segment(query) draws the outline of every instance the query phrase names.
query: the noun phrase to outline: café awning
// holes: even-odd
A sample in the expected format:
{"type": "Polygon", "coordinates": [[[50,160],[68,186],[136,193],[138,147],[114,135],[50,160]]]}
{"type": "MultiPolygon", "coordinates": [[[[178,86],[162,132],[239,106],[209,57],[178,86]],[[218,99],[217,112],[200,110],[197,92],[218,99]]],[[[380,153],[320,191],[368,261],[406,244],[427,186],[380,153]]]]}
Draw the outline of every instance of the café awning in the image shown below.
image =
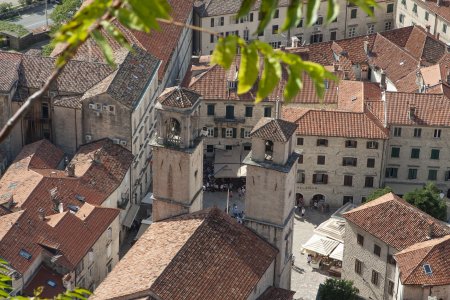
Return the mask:
{"type": "Polygon", "coordinates": [[[338,241],[314,234],[302,247],[307,250],[326,256],[329,256],[335,248],[339,245],[338,241]]]}
{"type": "Polygon", "coordinates": [[[336,260],[343,261],[343,257],[344,245],[343,243],[339,243],[339,244],[332,252],[329,256],[331,258],[336,260]]]}
{"type": "Polygon", "coordinates": [[[134,221],[139,210],[140,205],[132,204],[131,205],[124,219],[123,220],[122,225],[127,227],[130,228],[134,221]]]}

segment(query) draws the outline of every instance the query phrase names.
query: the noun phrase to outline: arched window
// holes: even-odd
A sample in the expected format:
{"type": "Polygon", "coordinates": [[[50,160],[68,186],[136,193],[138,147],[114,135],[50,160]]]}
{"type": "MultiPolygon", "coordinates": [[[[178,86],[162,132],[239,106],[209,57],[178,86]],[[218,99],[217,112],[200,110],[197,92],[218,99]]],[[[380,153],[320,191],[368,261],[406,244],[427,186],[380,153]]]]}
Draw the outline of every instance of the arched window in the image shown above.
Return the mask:
{"type": "Polygon", "coordinates": [[[179,121],[174,118],[170,118],[167,124],[167,142],[171,144],[174,144],[179,145],[181,142],[181,126],[179,121]]]}

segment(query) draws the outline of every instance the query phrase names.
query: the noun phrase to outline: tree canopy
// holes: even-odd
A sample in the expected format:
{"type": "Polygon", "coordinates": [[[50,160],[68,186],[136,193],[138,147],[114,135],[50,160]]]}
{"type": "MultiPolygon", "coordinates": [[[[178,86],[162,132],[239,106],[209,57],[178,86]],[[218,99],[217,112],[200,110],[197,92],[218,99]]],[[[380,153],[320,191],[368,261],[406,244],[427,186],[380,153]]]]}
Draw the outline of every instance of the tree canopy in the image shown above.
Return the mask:
{"type": "Polygon", "coordinates": [[[318,299],[323,300],[335,300],[339,299],[352,300],[356,300],[358,296],[357,296],[359,292],[357,288],[353,286],[353,282],[348,280],[338,279],[332,278],[328,278],[325,283],[320,286],[318,295],[318,299]]]}
{"type": "Polygon", "coordinates": [[[429,183],[421,189],[416,189],[413,191],[406,193],[403,197],[406,201],[439,220],[446,221],[447,219],[447,208],[445,200],[441,199],[440,195],[441,191],[433,183],[429,183]]]}
{"type": "Polygon", "coordinates": [[[388,193],[393,192],[392,187],[391,189],[388,185],[387,187],[381,188],[379,188],[375,190],[370,194],[367,196],[365,202],[371,201],[380,197],[388,193]]]}

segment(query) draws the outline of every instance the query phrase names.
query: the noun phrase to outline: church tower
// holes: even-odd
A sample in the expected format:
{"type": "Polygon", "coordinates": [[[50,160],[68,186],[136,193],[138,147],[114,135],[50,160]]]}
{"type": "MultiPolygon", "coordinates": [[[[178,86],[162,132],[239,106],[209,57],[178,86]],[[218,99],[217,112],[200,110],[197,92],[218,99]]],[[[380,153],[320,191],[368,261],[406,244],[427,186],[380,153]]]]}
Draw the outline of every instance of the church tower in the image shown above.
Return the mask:
{"type": "Polygon", "coordinates": [[[157,221],[186,213],[194,212],[203,209],[203,145],[199,130],[200,95],[188,89],[177,87],[173,87],[165,90],[158,99],[156,106],[157,130],[157,136],[151,142],[153,154],[152,164],[153,172],[153,208],[152,217],[153,221],[157,221]]]}
{"type": "Polygon", "coordinates": [[[290,290],[293,232],[295,189],[296,163],[299,155],[294,150],[292,138],[297,128],[296,124],[279,119],[267,118],[262,118],[255,126],[250,134],[252,141],[252,150],[244,161],[247,166],[245,210],[245,225],[256,232],[279,250],[275,263],[275,271],[274,286],[290,290]]]}

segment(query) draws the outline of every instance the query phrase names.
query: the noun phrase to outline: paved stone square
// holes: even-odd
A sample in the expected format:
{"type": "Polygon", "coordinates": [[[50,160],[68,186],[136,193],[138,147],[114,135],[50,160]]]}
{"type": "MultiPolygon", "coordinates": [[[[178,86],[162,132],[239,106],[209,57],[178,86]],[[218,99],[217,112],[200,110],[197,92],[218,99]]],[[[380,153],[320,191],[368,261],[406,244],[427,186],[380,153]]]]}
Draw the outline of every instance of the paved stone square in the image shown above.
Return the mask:
{"type": "MultiPolygon", "coordinates": [[[[326,280],[329,276],[318,271],[307,264],[306,255],[301,254],[302,245],[313,235],[313,230],[321,223],[328,219],[334,211],[327,213],[322,213],[312,208],[307,208],[304,219],[297,211],[295,215],[294,226],[293,253],[295,257],[295,262],[292,271],[291,289],[296,292],[293,299],[300,300],[315,300],[319,285],[326,280]]],[[[227,192],[204,192],[204,208],[216,206],[221,209],[225,210],[227,196],[227,192]]],[[[239,210],[245,210],[244,198],[240,199],[235,192],[229,202],[231,208],[234,204],[238,205],[239,210]]]]}

